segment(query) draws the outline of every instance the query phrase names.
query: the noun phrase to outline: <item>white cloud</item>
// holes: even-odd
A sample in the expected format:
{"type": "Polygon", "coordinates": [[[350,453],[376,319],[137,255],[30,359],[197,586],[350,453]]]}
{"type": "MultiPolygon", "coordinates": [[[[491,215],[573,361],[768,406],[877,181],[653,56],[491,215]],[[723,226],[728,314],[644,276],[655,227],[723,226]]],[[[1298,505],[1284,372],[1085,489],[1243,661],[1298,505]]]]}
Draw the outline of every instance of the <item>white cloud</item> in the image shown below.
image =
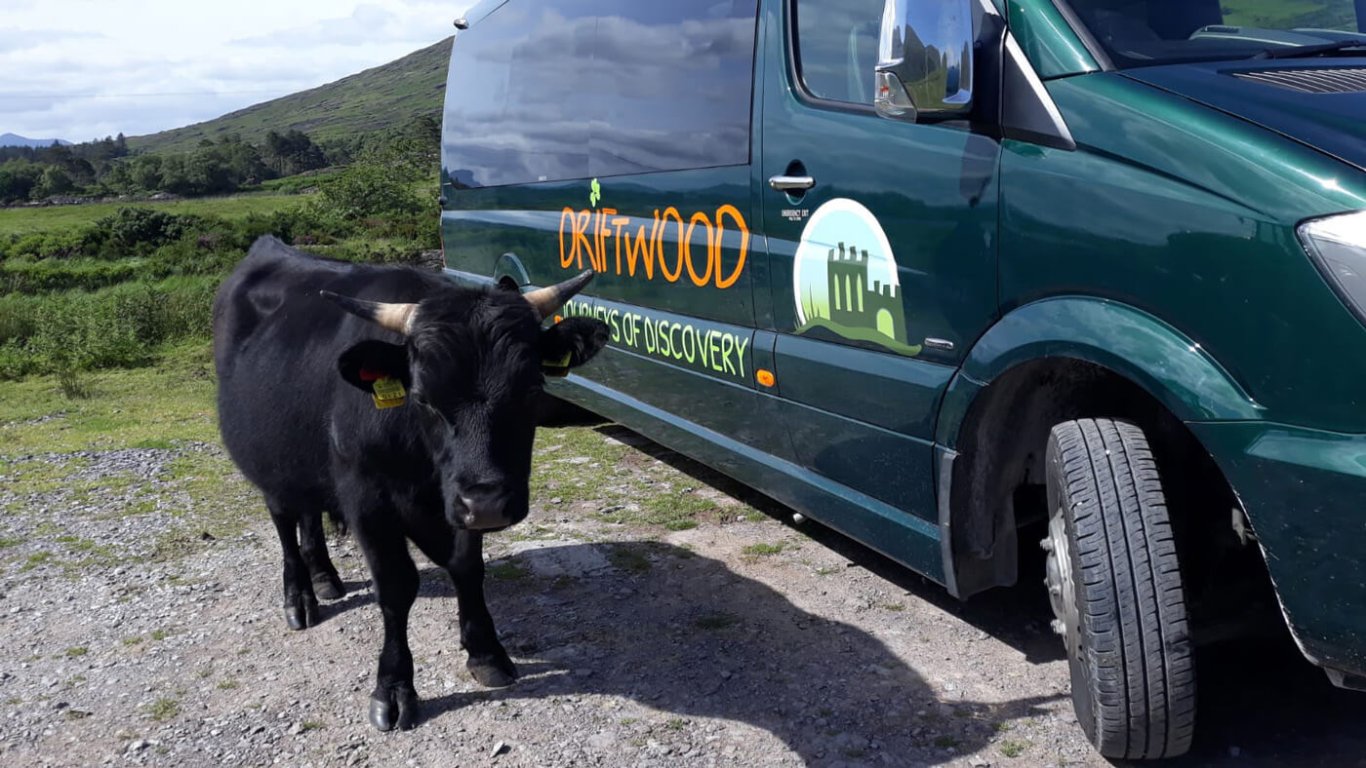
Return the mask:
{"type": "Polygon", "coordinates": [[[80,141],[119,133],[139,135],[202,121],[263,101],[316,86],[398,58],[452,34],[452,21],[470,4],[401,0],[236,0],[232,3],[187,3],[182,0],[142,0],[132,14],[126,5],[95,0],[4,0],[7,18],[0,41],[0,132],[80,141]]]}

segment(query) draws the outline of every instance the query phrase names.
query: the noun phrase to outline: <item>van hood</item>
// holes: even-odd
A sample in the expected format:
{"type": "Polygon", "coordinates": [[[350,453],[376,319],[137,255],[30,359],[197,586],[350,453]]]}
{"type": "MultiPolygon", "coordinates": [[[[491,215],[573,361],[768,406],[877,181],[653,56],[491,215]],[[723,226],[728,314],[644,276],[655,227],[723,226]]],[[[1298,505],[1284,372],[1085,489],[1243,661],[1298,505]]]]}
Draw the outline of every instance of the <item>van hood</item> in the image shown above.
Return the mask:
{"type": "Polygon", "coordinates": [[[1333,156],[1366,171],[1366,57],[1335,57],[1300,61],[1265,60],[1169,65],[1124,70],[1124,76],[1190,99],[1264,127],[1333,156]]]}

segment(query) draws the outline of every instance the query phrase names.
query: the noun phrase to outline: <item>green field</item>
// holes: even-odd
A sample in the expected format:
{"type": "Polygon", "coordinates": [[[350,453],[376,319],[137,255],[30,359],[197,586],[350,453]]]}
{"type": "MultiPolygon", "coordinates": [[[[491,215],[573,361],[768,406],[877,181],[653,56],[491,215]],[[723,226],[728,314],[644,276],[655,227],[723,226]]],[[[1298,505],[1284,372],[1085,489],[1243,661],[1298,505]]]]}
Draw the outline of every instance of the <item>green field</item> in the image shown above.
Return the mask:
{"type": "Polygon", "coordinates": [[[113,214],[120,208],[143,207],[183,215],[212,215],[228,219],[241,218],[251,214],[268,214],[298,206],[309,200],[311,196],[261,193],[254,193],[224,197],[136,203],[118,202],[40,207],[0,208],[0,237],[66,230],[86,225],[113,214]]]}

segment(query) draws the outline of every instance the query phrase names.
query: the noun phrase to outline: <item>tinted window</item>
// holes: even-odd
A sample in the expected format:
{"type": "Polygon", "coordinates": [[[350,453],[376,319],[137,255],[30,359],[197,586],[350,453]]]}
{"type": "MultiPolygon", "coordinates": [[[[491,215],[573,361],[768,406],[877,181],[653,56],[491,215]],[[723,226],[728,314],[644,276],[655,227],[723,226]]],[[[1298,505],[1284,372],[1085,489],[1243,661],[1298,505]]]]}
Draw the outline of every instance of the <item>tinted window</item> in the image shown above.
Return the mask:
{"type": "Polygon", "coordinates": [[[796,51],[798,70],[806,90],[814,96],[825,99],[867,105],[874,103],[872,89],[884,0],[796,0],[794,9],[796,17],[796,51]]]}
{"type": "Polygon", "coordinates": [[[453,182],[463,186],[489,186],[743,164],[748,163],[757,0],[679,0],[663,3],[622,0],[513,0],[458,36],[453,47],[444,136],[445,163],[453,182]]]}

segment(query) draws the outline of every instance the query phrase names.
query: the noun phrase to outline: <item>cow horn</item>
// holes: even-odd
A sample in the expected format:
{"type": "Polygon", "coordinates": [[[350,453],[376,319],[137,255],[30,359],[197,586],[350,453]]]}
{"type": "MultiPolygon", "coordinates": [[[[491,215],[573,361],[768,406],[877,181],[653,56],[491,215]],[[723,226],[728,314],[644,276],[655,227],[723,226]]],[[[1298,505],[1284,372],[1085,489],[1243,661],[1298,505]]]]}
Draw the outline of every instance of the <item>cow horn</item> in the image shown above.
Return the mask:
{"type": "Polygon", "coordinates": [[[555,285],[533,290],[523,295],[526,301],[531,304],[541,319],[545,319],[555,314],[570,299],[582,290],[595,276],[595,271],[589,269],[572,278],[555,285]]]}
{"type": "Polygon", "coordinates": [[[414,303],[397,303],[375,302],[356,299],[329,291],[321,291],[321,295],[337,304],[347,311],[360,317],[373,322],[384,328],[406,336],[410,334],[418,305],[414,303]]]}

